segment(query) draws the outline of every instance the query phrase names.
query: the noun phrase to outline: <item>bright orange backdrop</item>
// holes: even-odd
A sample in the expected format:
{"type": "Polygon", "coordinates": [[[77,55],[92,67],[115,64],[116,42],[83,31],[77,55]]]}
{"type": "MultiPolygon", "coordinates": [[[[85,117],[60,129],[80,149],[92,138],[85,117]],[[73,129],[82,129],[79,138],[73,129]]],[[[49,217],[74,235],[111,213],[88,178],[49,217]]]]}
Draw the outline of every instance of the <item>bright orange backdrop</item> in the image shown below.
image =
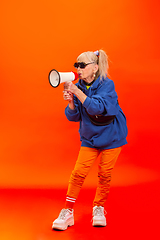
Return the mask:
{"type": "MultiPolygon", "coordinates": [[[[113,184],[122,184],[126,185],[151,180],[158,178],[160,164],[159,159],[159,137],[160,133],[159,120],[160,115],[159,104],[160,77],[159,18],[160,4],[158,0],[134,1],[125,0],[119,1],[93,0],[83,1],[65,0],[54,1],[8,0],[0,3],[0,24],[1,28],[0,47],[0,84],[1,94],[0,109],[1,113],[0,122],[0,187],[53,187],[66,186],[80,146],[78,131],[78,124],[68,122],[64,114],[64,109],[66,105],[62,97],[63,86],[54,89],[49,85],[48,78],[49,71],[54,68],[61,72],[74,70],[73,64],[80,53],[89,50],[96,50],[102,48],[107,52],[110,60],[110,78],[114,80],[120,103],[127,117],[129,130],[128,145],[124,147],[114,172],[113,184]]],[[[90,186],[96,182],[93,178],[97,172],[95,167],[86,183],[90,186]]]]}

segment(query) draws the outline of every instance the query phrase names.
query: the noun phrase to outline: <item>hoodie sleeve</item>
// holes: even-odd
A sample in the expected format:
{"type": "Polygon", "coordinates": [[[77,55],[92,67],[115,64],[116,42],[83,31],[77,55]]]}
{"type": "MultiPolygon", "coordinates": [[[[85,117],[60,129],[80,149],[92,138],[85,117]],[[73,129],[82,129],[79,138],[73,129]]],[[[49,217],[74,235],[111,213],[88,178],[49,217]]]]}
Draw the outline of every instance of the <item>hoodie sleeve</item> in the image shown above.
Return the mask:
{"type": "Polygon", "coordinates": [[[118,113],[117,102],[118,98],[116,93],[115,90],[114,84],[112,80],[108,81],[105,81],[97,90],[95,94],[90,97],[87,97],[83,104],[87,111],[90,115],[98,115],[103,114],[106,116],[110,116],[119,114],[118,113]]]}

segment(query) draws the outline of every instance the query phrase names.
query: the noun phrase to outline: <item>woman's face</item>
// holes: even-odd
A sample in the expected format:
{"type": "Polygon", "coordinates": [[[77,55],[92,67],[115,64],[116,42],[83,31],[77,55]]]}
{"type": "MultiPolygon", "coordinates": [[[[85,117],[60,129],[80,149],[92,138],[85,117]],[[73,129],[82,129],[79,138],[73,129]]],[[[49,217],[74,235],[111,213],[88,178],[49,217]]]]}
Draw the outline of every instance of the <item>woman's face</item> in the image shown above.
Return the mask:
{"type": "MultiPolygon", "coordinates": [[[[88,83],[91,83],[93,81],[95,76],[94,75],[98,70],[98,65],[94,63],[92,63],[88,65],[84,68],[77,67],[79,68],[77,68],[77,72],[79,76],[79,78],[83,80],[88,83]]],[[[90,61],[84,56],[85,57],[81,57],[78,61],[79,62],[90,63],[90,61]]]]}

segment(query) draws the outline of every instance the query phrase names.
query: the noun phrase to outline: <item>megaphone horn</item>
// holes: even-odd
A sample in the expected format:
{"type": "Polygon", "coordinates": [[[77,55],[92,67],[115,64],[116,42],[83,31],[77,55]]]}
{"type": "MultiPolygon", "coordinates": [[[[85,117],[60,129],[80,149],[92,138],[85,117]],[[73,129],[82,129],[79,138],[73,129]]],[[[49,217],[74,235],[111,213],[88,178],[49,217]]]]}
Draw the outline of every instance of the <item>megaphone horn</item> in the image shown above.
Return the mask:
{"type": "Polygon", "coordinates": [[[78,74],[75,72],[58,72],[57,70],[53,69],[49,72],[49,82],[51,86],[55,88],[59,86],[60,83],[69,81],[73,81],[77,79],[78,79],[78,74]]]}

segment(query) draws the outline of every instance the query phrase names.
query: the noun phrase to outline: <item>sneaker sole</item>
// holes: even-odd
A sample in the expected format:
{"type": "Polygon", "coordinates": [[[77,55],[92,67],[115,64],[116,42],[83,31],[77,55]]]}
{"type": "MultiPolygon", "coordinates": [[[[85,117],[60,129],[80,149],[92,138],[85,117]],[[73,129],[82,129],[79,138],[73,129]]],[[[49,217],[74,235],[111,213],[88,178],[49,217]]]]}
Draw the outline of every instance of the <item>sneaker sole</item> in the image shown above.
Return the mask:
{"type": "Polygon", "coordinates": [[[100,226],[105,227],[107,225],[106,221],[94,220],[93,219],[93,223],[92,226],[97,227],[95,226],[100,226]]]}
{"type": "Polygon", "coordinates": [[[72,219],[70,219],[67,223],[63,225],[58,225],[60,224],[53,223],[52,228],[52,229],[61,230],[62,230],[62,231],[67,229],[69,227],[74,225],[74,220],[72,219]]]}

